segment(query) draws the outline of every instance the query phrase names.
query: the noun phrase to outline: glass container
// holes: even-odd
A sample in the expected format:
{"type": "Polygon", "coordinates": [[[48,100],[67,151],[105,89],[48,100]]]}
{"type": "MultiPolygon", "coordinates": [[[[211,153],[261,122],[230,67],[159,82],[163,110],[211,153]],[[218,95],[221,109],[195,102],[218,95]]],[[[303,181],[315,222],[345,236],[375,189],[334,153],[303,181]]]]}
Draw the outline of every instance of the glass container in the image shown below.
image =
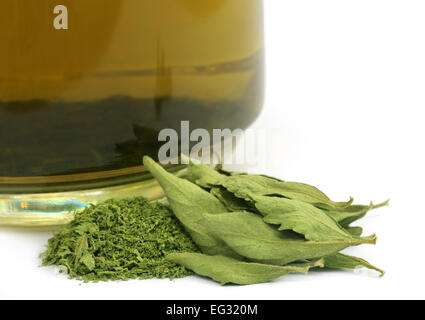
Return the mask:
{"type": "MultiPolygon", "coordinates": [[[[142,166],[142,156],[158,157],[158,132],[165,128],[171,128],[179,132],[181,121],[190,121],[190,128],[231,128],[246,128],[260,114],[263,98],[263,13],[262,0],[0,0],[0,224],[37,225],[63,224],[72,218],[72,212],[112,197],[144,196],[151,199],[160,198],[161,190],[142,166]]],[[[179,166],[170,166],[168,170],[181,174],[179,166]]]]}

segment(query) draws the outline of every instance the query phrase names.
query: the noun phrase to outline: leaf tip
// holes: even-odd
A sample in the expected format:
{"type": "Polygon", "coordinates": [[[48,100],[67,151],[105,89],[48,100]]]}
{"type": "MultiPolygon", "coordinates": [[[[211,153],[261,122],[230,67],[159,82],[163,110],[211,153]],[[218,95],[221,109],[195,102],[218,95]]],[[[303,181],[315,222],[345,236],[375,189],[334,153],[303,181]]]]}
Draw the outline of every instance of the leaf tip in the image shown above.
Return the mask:
{"type": "Polygon", "coordinates": [[[354,200],[355,199],[351,196],[350,196],[348,201],[344,203],[343,204],[347,207],[353,204],[354,200]]]}
{"type": "Polygon", "coordinates": [[[377,241],[377,239],[378,239],[376,234],[373,234],[373,235],[363,238],[364,239],[364,243],[369,244],[371,244],[376,245],[377,241]]]}
{"type": "Polygon", "coordinates": [[[165,259],[171,262],[175,262],[177,257],[178,257],[178,254],[176,253],[168,253],[165,257],[165,259]]]}
{"type": "Polygon", "coordinates": [[[149,169],[151,167],[155,164],[155,161],[151,158],[148,156],[144,156],[143,158],[143,162],[144,166],[145,166],[149,169]]]}
{"type": "Polygon", "coordinates": [[[372,209],[376,209],[388,206],[390,205],[390,200],[392,199],[389,199],[379,204],[375,205],[371,202],[371,207],[372,209]]]}
{"type": "Polygon", "coordinates": [[[336,207],[343,208],[344,208],[348,207],[352,205],[354,201],[354,198],[350,196],[349,200],[345,202],[333,202],[332,205],[336,207]]]}

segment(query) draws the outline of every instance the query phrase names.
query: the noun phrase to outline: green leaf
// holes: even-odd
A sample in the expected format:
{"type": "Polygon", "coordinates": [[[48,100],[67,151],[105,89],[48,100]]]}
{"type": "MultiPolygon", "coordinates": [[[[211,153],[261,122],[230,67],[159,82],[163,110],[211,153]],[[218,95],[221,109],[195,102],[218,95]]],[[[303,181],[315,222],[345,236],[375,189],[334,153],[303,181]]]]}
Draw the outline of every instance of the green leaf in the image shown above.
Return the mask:
{"type": "Polygon", "coordinates": [[[254,196],[255,206],[264,217],[264,221],[270,224],[279,225],[279,230],[291,230],[300,234],[304,235],[307,240],[316,241],[349,240],[352,239],[360,239],[345,230],[331,217],[322,210],[308,203],[302,201],[276,197],[254,196]]]}
{"type": "Polygon", "coordinates": [[[346,231],[354,236],[360,237],[363,233],[363,228],[361,227],[348,227],[344,228],[346,231]]]}
{"type": "Polygon", "coordinates": [[[227,247],[224,242],[216,238],[210,233],[208,229],[198,223],[201,218],[203,213],[207,213],[211,214],[222,213],[227,211],[224,205],[216,198],[208,192],[196,185],[184,179],[179,178],[169,173],[153,160],[148,157],[144,157],[144,165],[158,181],[161,186],[164,190],[169,203],[175,215],[185,227],[190,234],[195,243],[199,246],[202,252],[213,255],[217,254],[238,257],[233,251],[227,247]]]}
{"type": "Polygon", "coordinates": [[[372,265],[368,262],[364,260],[359,258],[338,253],[334,255],[324,257],[325,263],[325,267],[335,269],[355,269],[359,267],[365,267],[369,269],[374,270],[378,272],[384,277],[385,273],[386,272],[372,265]]]}
{"type": "Polygon", "coordinates": [[[215,186],[221,179],[227,175],[232,175],[233,173],[229,172],[221,173],[215,169],[200,162],[190,158],[182,155],[182,157],[185,161],[189,162],[188,171],[188,179],[192,182],[205,189],[209,189],[211,194],[221,201],[228,211],[239,211],[252,209],[252,205],[243,199],[237,197],[223,187],[215,186]]]}
{"type": "Polygon", "coordinates": [[[291,273],[307,273],[311,267],[323,267],[323,260],[319,260],[311,263],[306,263],[302,265],[292,266],[278,266],[255,263],[249,263],[236,260],[228,257],[220,256],[210,256],[202,254],[190,253],[175,253],[167,255],[167,259],[175,263],[183,266],[193,271],[199,275],[211,278],[223,285],[229,283],[242,285],[246,285],[267,282],[273,280],[291,273]]]}
{"type": "Polygon", "coordinates": [[[252,202],[249,202],[243,199],[235,197],[232,193],[227,190],[227,189],[219,187],[214,187],[209,191],[213,195],[223,203],[226,207],[228,211],[248,211],[255,210],[255,209],[252,202]]]}
{"type": "Polygon", "coordinates": [[[224,167],[220,164],[218,165],[217,165],[215,169],[220,173],[223,175],[227,176],[242,175],[248,175],[248,173],[244,172],[229,171],[223,168],[224,167]]]}
{"type": "Polygon", "coordinates": [[[88,248],[88,244],[86,235],[84,233],[79,239],[77,245],[75,249],[75,259],[74,266],[76,267],[79,263],[79,261],[82,256],[88,248]]]}
{"type": "Polygon", "coordinates": [[[316,205],[320,205],[322,204],[333,208],[336,207],[347,207],[352,203],[352,199],[347,202],[335,202],[329,199],[325,194],[315,187],[305,184],[293,182],[286,182],[265,176],[255,175],[236,175],[222,178],[222,179],[214,184],[222,186],[234,194],[235,196],[249,201],[253,196],[281,196],[286,198],[304,201],[316,205]]]}
{"type": "Polygon", "coordinates": [[[389,200],[375,206],[372,202],[370,205],[352,205],[345,208],[334,208],[326,211],[328,215],[332,217],[339,222],[342,226],[347,227],[352,223],[363,218],[369,211],[389,205],[389,200]]]}
{"type": "Polygon", "coordinates": [[[83,263],[90,271],[94,270],[95,266],[95,260],[92,254],[91,253],[87,253],[80,259],[80,263],[83,263]]]}
{"type": "Polygon", "coordinates": [[[229,247],[240,255],[254,261],[281,265],[300,260],[318,258],[336,253],[348,247],[363,244],[376,244],[376,236],[360,239],[349,239],[325,241],[318,242],[314,241],[307,241],[299,235],[290,231],[279,231],[271,225],[265,223],[261,217],[253,213],[245,212],[235,212],[231,214],[221,214],[209,215],[205,214],[200,224],[204,226],[213,234],[218,238],[224,241],[229,247]]]}
{"type": "Polygon", "coordinates": [[[204,188],[209,189],[217,182],[225,176],[214,169],[202,163],[194,164],[190,158],[190,162],[188,168],[188,176],[189,180],[204,188]]]}

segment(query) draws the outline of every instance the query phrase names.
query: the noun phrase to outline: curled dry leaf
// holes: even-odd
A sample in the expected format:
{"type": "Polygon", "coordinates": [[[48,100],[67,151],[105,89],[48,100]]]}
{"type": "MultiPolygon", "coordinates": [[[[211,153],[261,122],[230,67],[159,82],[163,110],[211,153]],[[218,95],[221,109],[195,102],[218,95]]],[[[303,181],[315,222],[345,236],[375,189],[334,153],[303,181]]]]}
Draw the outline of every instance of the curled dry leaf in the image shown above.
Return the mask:
{"type": "Polygon", "coordinates": [[[294,266],[279,266],[245,262],[231,258],[222,256],[209,256],[204,254],[188,253],[172,253],[167,256],[167,260],[183,266],[191,270],[200,275],[211,278],[223,285],[229,283],[244,285],[267,282],[281,277],[291,273],[307,273],[310,268],[319,267],[323,267],[325,263],[323,259],[294,266]]]}
{"type": "Polygon", "coordinates": [[[360,267],[364,267],[379,272],[383,277],[386,272],[374,266],[368,262],[360,258],[338,253],[330,256],[324,257],[325,265],[326,268],[337,269],[355,269],[360,267]]]}
{"type": "Polygon", "coordinates": [[[307,241],[298,235],[288,231],[279,231],[271,225],[264,223],[263,218],[253,213],[245,212],[234,212],[231,214],[218,214],[214,215],[204,214],[204,218],[199,222],[203,226],[218,238],[222,240],[234,251],[252,261],[259,261],[273,264],[282,265],[300,260],[318,258],[336,253],[348,247],[363,244],[376,244],[376,236],[359,239],[348,239],[321,241],[307,241]]]}
{"type": "Polygon", "coordinates": [[[360,238],[352,234],[339,225],[337,221],[322,210],[308,203],[302,201],[276,197],[253,197],[257,210],[264,216],[264,221],[270,224],[279,225],[279,230],[291,230],[300,234],[304,235],[307,240],[316,241],[349,240],[360,240],[360,238]]]}

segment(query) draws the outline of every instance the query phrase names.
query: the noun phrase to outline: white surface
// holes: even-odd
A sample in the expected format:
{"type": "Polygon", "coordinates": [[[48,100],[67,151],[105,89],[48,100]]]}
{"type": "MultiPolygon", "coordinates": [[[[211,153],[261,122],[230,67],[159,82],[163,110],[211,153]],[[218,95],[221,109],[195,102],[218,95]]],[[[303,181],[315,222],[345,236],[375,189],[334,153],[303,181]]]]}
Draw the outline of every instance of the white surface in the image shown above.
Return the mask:
{"type": "Polygon", "coordinates": [[[56,268],[39,268],[38,253],[42,251],[50,233],[0,227],[0,298],[57,298],[203,299],[392,298],[425,298],[423,288],[425,277],[422,271],[425,263],[423,232],[425,216],[422,200],[424,192],[424,118],[423,111],[425,104],[425,1],[387,0],[295,0],[266,0],[267,64],[267,97],[264,112],[254,127],[267,129],[279,137],[278,142],[268,152],[270,161],[268,172],[285,179],[306,182],[316,185],[338,200],[351,195],[361,202],[392,200],[391,206],[373,213],[361,223],[366,229],[366,233],[378,233],[379,245],[360,247],[347,251],[361,256],[387,271],[385,278],[378,278],[374,272],[321,272],[308,275],[290,275],[272,283],[243,287],[232,286],[222,287],[209,280],[193,277],[171,282],[167,280],[137,281],[113,283],[82,284],[57,274],[56,268]]]}

